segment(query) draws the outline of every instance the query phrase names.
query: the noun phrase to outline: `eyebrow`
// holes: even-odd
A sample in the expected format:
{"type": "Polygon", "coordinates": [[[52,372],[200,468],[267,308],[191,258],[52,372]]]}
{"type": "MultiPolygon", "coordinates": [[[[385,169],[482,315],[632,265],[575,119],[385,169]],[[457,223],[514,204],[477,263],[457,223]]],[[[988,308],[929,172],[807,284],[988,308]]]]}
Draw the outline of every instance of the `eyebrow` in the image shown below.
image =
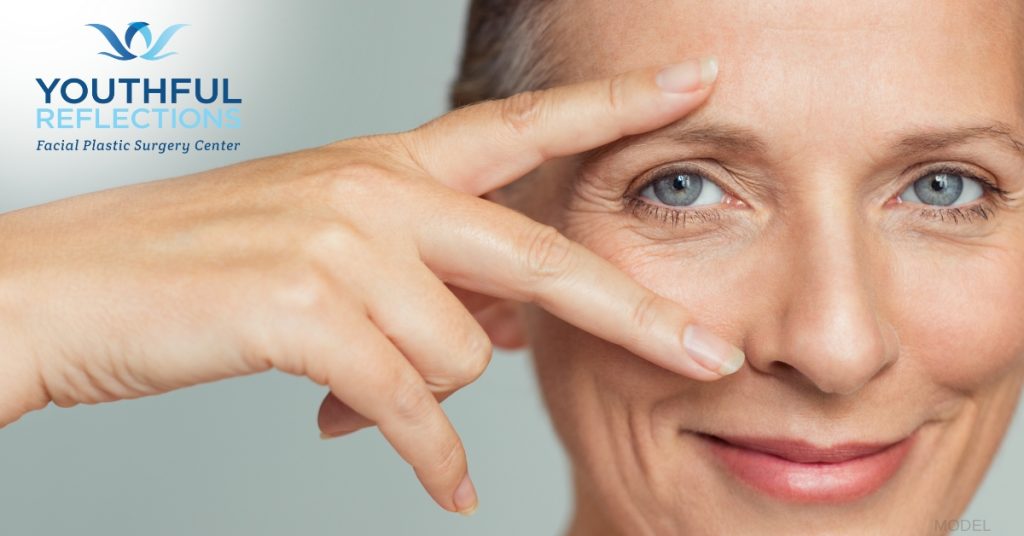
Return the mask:
{"type": "Polygon", "coordinates": [[[921,153],[933,151],[979,139],[996,141],[1019,156],[1024,157],[1024,144],[1013,135],[1013,129],[1008,124],[998,121],[994,121],[989,123],[975,126],[962,126],[949,129],[932,129],[926,128],[906,135],[893,145],[895,149],[908,153],[921,153]]]}
{"type": "Polygon", "coordinates": [[[735,152],[743,152],[764,155],[768,152],[768,144],[755,132],[748,128],[730,123],[701,121],[689,118],[654,131],[624,137],[610,143],[582,153],[580,157],[580,168],[584,169],[603,159],[632,147],[642,146],[655,140],[666,139],[680,144],[711,145],[735,152]]]}
{"type": "MultiPolygon", "coordinates": [[[[711,145],[733,152],[740,152],[762,157],[768,154],[769,144],[753,130],[747,127],[731,123],[690,120],[685,120],[651,132],[625,137],[616,141],[581,154],[580,167],[585,168],[611,155],[635,146],[641,146],[654,140],[665,139],[682,144],[711,145]]],[[[1012,126],[1000,121],[991,121],[977,125],[949,127],[921,127],[897,133],[889,147],[891,152],[906,155],[927,153],[977,140],[992,140],[1024,159],[1024,143],[1014,136],[1012,126]]]]}

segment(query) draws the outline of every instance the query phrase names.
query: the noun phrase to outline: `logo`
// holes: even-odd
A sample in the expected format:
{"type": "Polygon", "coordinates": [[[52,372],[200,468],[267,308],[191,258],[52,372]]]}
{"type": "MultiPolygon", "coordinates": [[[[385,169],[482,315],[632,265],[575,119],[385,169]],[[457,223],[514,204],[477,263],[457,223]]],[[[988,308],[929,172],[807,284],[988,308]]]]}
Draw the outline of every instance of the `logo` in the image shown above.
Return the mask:
{"type": "Polygon", "coordinates": [[[162,59],[177,53],[171,52],[160,54],[177,31],[188,25],[185,24],[175,24],[164,30],[154,43],[149,24],[145,22],[132,22],[128,26],[122,43],[114,32],[107,26],[100,24],[88,24],[87,26],[95,28],[102,34],[115,53],[105,52],[98,53],[118,60],[126,61],[138,58],[153,61],[162,59]],[[148,50],[144,53],[139,55],[133,54],[130,50],[133,40],[138,35],[142,36],[148,50]]]}

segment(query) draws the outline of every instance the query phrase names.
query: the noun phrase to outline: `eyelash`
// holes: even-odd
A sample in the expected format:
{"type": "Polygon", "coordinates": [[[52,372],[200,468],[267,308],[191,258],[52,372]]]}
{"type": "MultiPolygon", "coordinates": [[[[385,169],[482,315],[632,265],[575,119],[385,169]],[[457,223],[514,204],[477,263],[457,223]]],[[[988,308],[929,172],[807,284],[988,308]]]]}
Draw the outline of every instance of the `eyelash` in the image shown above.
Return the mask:
{"type": "Polygon", "coordinates": [[[917,215],[923,219],[944,222],[951,219],[954,224],[974,221],[979,217],[987,221],[995,212],[996,208],[1003,208],[1014,201],[1013,197],[1005,190],[986,178],[977,175],[959,166],[951,164],[942,164],[924,172],[907,186],[908,187],[918,180],[930,175],[945,173],[957,175],[976,181],[982,186],[984,193],[980,199],[980,203],[958,207],[934,208],[917,208],[917,215]]]}
{"type": "MultiPolygon", "coordinates": [[[[990,180],[975,174],[962,167],[951,164],[942,164],[926,170],[905,186],[901,192],[922,178],[932,175],[944,173],[952,174],[976,181],[982,186],[984,193],[980,203],[964,206],[937,208],[917,208],[917,216],[926,220],[938,220],[943,223],[950,219],[953,224],[975,221],[978,217],[987,220],[994,214],[996,209],[1005,207],[1016,200],[1013,196],[990,180]]],[[[722,215],[721,209],[712,208],[680,209],[654,204],[639,197],[639,193],[664,176],[671,173],[682,173],[698,175],[706,179],[712,179],[706,173],[694,167],[680,164],[657,171],[650,180],[646,180],[631,194],[625,198],[625,208],[632,216],[640,218],[653,218],[674,226],[684,226],[691,220],[697,220],[700,224],[721,219],[722,215]]],[[[732,195],[723,185],[715,181],[727,194],[732,195]]]]}

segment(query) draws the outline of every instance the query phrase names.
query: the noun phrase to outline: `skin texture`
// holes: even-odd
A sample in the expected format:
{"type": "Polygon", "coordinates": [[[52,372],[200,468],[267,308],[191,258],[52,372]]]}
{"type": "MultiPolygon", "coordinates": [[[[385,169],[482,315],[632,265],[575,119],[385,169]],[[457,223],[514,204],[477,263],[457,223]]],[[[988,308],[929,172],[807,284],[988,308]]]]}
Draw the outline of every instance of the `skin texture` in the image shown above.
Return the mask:
{"type": "Polygon", "coordinates": [[[61,406],[132,398],[277,367],[331,388],[318,415],[321,430],[334,437],[374,423],[413,469],[435,501],[447,510],[470,511],[476,503],[461,443],[437,402],[480,375],[495,345],[532,345],[539,377],[553,420],[572,457],[578,497],[572,534],[930,533],[934,521],[955,518],[967,504],[1002,438],[1020,392],[1024,363],[1024,158],[990,139],[915,154],[887,147],[905,129],[1001,121],[1019,138],[1022,132],[1021,11],[1012,2],[636,2],[587,0],[564,5],[560,46],[568,53],[561,83],[590,82],[461,109],[407,133],[360,138],[184,177],[91,194],[0,216],[0,427],[52,402],[61,406]],[[917,430],[918,440],[899,473],[877,494],[849,504],[795,506],[746,489],[710,462],[685,431],[800,437],[824,447],[847,441],[892,441],[917,430]],[[935,161],[959,163],[1009,191],[1015,201],[987,205],[986,217],[940,216],[894,200],[935,161]],[[623,210],[645,172],[680,160],[690,162],[731,194],[695,217],[658,219],[650,209],[623,210]],[[746,351],[748,364],[721,380],[685,354],[679,334],[695,320],[746,351]],[[698,145],[638,135],[684,118],[683,125],[726,120],[763,136],[764,153],[720,141],[698,145]],[[655,66],[708,53],[719,56],[722,72],[713,89],[667,94],[655,86],[655,66]],[[589,152],[623,135],[634,136],[608,150],[589,152]],[[384,198],[390,210],[364,210],[384,198]],[[547,161],[525,179],[493,192],[547,161]]]}
{"type": "Polygon", "coordinates": [[[463,445],[438,402],[477,378],[489,363],[492,342],[516,344],[516,334],[502,328],[503,300],[528,301],[667,370],[698,381],[716,381],[742,364],[742,353],[697,325],[690,310],[643,287],[607,260],[520,213],[479,197],[528,173],[546,159],[588,151],[622,137],[662,127],[695,109],[709,95],[707,63],[692,59],[670,69],[669,84],[657,82],[660,66],[458,109],[408,132],[357,138],[187,176],[94,193],[0,215],[0,428],[49,403],[64,407],[152,395],[200,383],[275,369],[306,377],[331,389],[320,408],[318,424],[325,437],[337,437],[374,424],[413,470],[429,494],[444,509],[470,515],[478,504],[463,445]],[[733,358],[729,372],[694,358],[683,345],[701,339],[733,358]]]}
{"type": "Polygon", "coordinates": [[[712,94],[699,110],[656,134],[697,122],[728,122],[754,131],[765,141],[765,154],[720,143],[682,143],[665,137],[635,136],[586,166],[583,156],[556,159],[492,196],[577,240],[661,295],[699,311],[704,323],[746,352],[748,364],[720,382],[702,383],[665,371],[529,305],[503,321],[532,347],[538,376],[553,422],[572,459],[577,502],[569,534],[935,534],[934,521],[956,518],[966,507],[999,445],[1018,400],[1024,363],[1024,156],[994,140],[982,139],[916,154],[889,145],[907,129],[969,125],[999,120],[1024,140],[1021,3],[1006,1],[667,1],[583,0],[564,4],[557,31],[566,63],[560,82],[599,77],[638,66],[707,53],[718,56],[721,72],[712,94]],[[803,438],[822,448],[848,441],[894,441],[918,430],[918,441],[895,476],[874,495],[843,504],[790,504],[753,491],[716,466],[691,436],[679,430],[803,438]],[[957,163],[1003,187],[1018,200],[993,208],[989,217],[957,222],[921,212],[922,204],[893,201],[934,163],[957,163]],[[742,202],[702,206],[715,214],[679,225],[626,209],[645,171],[686,161],[742,202]]]}

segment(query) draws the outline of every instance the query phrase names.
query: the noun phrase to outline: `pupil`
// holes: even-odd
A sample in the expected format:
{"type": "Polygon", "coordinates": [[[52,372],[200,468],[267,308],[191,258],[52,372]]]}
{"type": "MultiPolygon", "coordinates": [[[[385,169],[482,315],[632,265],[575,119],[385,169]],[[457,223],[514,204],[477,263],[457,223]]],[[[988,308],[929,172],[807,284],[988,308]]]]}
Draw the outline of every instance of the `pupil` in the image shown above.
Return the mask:
{"type": "Polygon", "coordinates": [[[689,177],[686,175],[677,175],[673,183],[673,187],[678,190],[682,190],[688,188],[689,184],[689,177]]]}
{"type": "Polygon", "coordinates": [[[945,175],[941,175],[933,178],[932,185],[932,189],[937,192],[941,191],[945,189],[947,185],[946,184],[947,181],[945,175]]]}

